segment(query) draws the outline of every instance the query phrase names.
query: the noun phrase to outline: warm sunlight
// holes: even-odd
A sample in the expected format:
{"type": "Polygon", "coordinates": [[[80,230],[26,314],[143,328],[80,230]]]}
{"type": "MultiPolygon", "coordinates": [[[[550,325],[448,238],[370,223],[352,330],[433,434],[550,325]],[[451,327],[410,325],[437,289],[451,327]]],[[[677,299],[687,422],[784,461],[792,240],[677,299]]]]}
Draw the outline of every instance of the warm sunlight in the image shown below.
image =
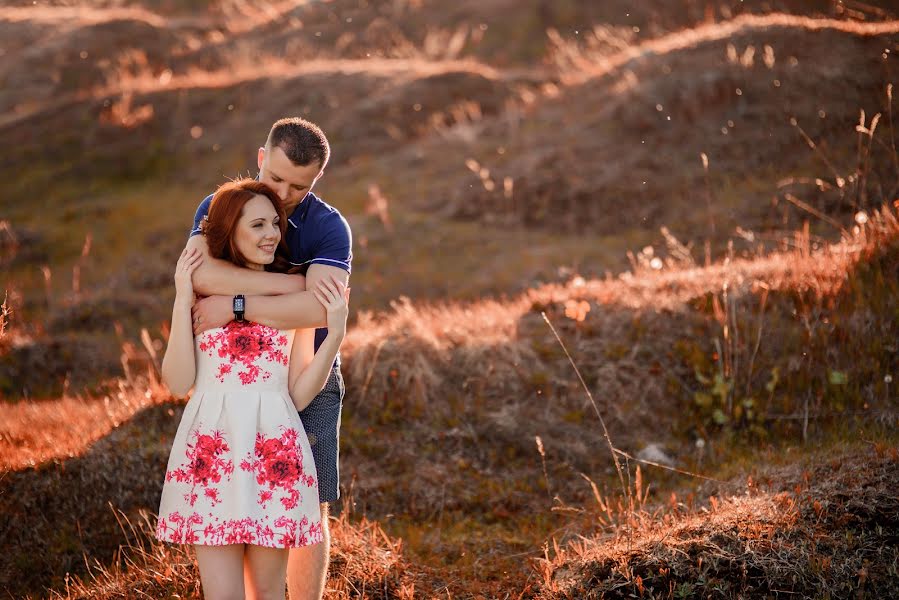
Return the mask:
{"type": "Polygon", "coordinates": [[[865,0],[61,0],[11,0],[0,7],[0,171],[0,538],[0,595],[12,598],[287,598],[296,599],[879,598],[899,597],[899,385],[899,163],[896,92],[899,2],[865,0]]]}

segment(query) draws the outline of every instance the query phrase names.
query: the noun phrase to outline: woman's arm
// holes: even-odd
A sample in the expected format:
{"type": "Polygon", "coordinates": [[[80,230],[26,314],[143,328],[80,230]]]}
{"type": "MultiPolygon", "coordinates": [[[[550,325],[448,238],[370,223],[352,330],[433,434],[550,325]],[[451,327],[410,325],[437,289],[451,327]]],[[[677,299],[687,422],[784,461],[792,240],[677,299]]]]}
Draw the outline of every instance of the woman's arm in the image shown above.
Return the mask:
{"type": "Polygon", "coordinates": [[[298,330],[295,336],[289,367],[289,390],[295,407],[300,411],[307,407],[323,388],[326,383],[340,346],[345,336],[348,307],[349,288],[343,294],[334,280],[328,279],[321,282],[314,292],[327,311],[328,334],[317,352],[313,353],[315,329],[298,330]]]}
{"type": "Polygon", "coordinates": [[[178,261],[175,274],[176,294],[173,309],[170,334],[161,369],[162,380],[175,396],[185,396],[193,386],[196,376],[196,363],[193,332],[191,325],[191,309],[193,302],[193,291],[191,283],[191,275],[204,258],[199,251],[185,248],[178,261]]]}
{"type": "MultiPolygon", "coordinates": [[[[343,337],[334,336],[329,332],[328,336],[305,367],[301,366],[296,370],[294,366],[294,350],[291,356],[291,371],[298,371],[295,376],[291,376],[290,394],[294,404],[298,411],[305,409],[324,387],[327,381],[343,337]]],[[[294,342],[295,348],[302,332],[311,332],[314,341],[314,329],[298,330],[294,342]]],[[[300,354],[305,354],[301,349],[300,354]]]]}
{"type": "Polygon", "coordinates": [[[186,248],[189,250],[196,249],[204,255],[204,265],[194,273],[193,286],[196,292],[205,296],[221,295],[232,296],[236,294],[255,295],[273,295],[297,293],[306,290],[305,278],[299,275],[250,270],[238,266],[228,261],[210,257],[205,235],[195,235],[189,239],[186,248]]]}

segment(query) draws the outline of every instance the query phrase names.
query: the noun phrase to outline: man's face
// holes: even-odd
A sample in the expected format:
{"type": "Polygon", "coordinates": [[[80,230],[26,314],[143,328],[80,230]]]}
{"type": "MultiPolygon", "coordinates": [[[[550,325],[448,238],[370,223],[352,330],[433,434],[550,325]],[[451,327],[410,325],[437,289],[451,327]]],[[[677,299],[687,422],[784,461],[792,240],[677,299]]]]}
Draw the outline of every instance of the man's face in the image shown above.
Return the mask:
{"type": "Polygon", "coordinates": [[[272,148],[260,148],[258,155],[258,166],[260,170],[260,181],[271,187],[278,195],[282,201],[282,205],[288,217],[310,190],[321,174],[318,163],[303,166],[299,166],[292,163],[280,147],[276,146],[272,148]]]}

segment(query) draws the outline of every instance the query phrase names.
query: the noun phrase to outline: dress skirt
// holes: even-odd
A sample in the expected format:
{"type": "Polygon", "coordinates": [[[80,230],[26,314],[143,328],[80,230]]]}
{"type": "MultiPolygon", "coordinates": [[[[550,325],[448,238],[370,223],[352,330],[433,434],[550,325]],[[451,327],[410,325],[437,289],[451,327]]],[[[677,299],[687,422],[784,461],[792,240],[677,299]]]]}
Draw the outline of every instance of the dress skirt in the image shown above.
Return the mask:
{"type": "Polygon", "coordinates": [[[208,545],[250,544],[275,548],[299,547],[317,543],[323,538],[315,464],[304,428],[288,393],[287,374],[293,331],[279,331],[255,323],[232,324],[202,333],[196,340],[197,375],[194,393],[187,404],[174,439],[163,486],[156,537],[166,542],[208,545]]]}

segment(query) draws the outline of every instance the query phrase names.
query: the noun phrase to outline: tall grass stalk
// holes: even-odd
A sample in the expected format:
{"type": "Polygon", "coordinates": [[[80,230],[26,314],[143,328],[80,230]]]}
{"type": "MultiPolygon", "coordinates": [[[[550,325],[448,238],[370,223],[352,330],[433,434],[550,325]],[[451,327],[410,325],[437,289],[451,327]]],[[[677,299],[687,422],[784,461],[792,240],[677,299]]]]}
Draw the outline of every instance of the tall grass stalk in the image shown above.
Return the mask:
{"type": "Polygon", "coordinates": [[[7,289],[4,293],[4,299],[0,307],[0,338],[4,337],[9,326],[10,322],[10,318],[12,314],[12,310],[9,301],[9,294],[7,289]]]}
{"type": "Polygon", "coordinates": [[[615,451],[615,447],[611,440],[607,427],[590,390],[583,378],[576,364],[552,323],[544,311],[540,314],[550,328],[556,339],[562,348],[574,370],[586,394],[603,429],[603,434],[614,462],[621,485],[624,498],[628,495],[628,488],[624,481],[624,477],[618,457],[615,451]]]}

